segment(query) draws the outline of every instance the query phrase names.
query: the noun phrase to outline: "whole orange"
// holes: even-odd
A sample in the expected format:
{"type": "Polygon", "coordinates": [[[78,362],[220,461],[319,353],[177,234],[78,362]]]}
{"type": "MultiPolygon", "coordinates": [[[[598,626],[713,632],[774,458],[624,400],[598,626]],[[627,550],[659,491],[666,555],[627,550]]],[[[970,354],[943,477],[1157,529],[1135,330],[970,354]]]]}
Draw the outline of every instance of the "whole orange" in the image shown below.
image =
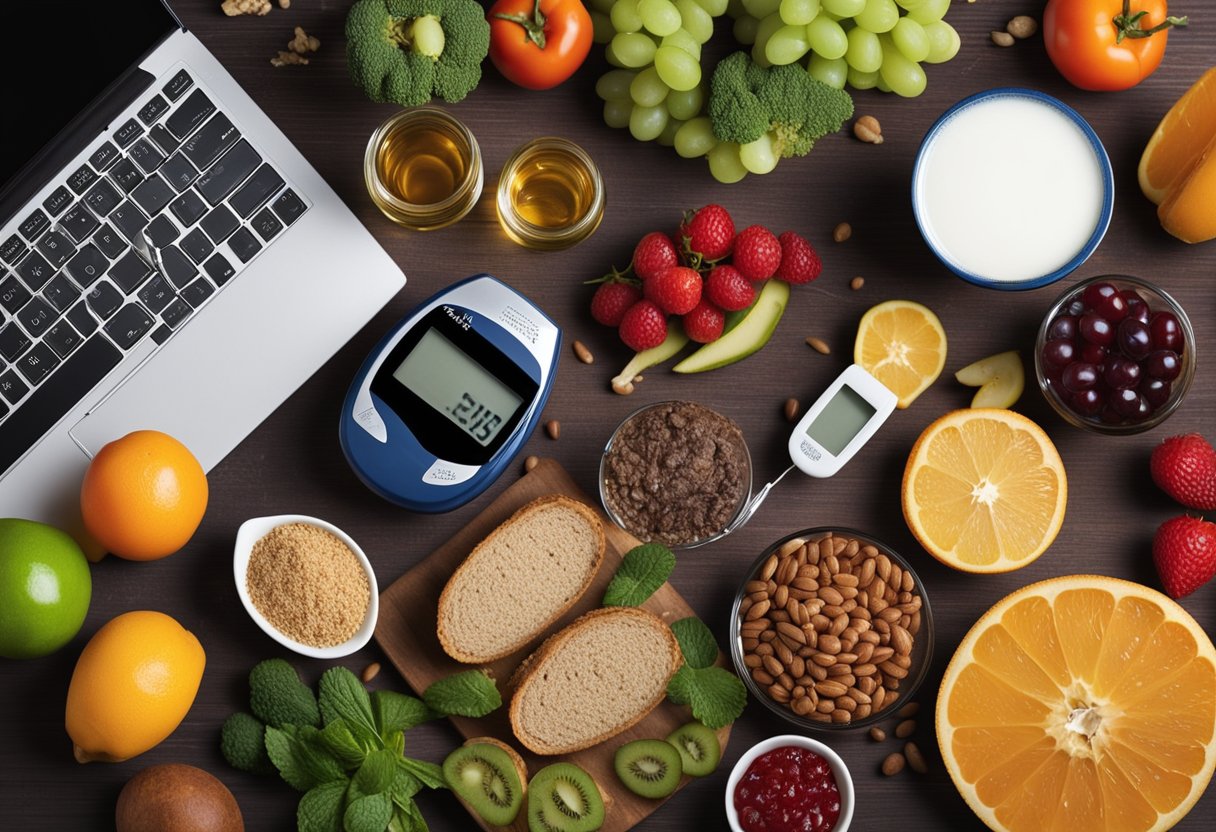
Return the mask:
{"type": "Polygon", "coordinates": [[[81,490],[82,519],[90,534],[113,554],[132,560],[154,560],[173,554],[186,544],[201,522],[208,501],[208,485],[202,466],[190,451],[179,441],[160,431],[144,430],[131,433],[104,446],[93,459],[85,475],[81,490]]]}

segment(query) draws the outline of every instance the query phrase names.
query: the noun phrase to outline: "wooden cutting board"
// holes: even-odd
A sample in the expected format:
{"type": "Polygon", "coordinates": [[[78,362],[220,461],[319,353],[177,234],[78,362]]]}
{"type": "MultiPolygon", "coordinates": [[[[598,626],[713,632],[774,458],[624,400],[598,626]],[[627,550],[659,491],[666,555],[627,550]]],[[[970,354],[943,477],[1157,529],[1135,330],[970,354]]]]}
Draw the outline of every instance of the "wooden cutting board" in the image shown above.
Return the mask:
{"type": "MultiPolygon", "coordinates": [[[[555,461],[545,459],[532,471],[506,490],[455,536],[382,592],[375,638],[406,681],[419,693],[436,680],[471,667],[453,660],[443,652],[436,635],[437,601],[448,579],[478,542],[525,504],[543,495],[560,493],[586,503],[597,511],[604,525],[607,545],[603,564],[584,596],[562,617],[522,650],[486,666],[502,689],[512,673],[543,639],[598,605],[623,556],[639,542],[611,522],[555,461]]],[[[546,764],[564,760],[580,766],[596,780],[608,806],[603,831],[622,832],[631,828],[657,809],[664,802],[637,797],[622,785],[613,770],[613,757],[618,746],[635,739],[663,738],[692,718],[688,709],[665,700],[636,726],[601,744],[573,754],[548,757],[530,753],[515,739],[508,720],[508,702],[504,696],[504,706],[483,719],[451,718],[463,737],[491,736],[511,744],[526,760],[530,776],[546,764]]],[[[695,614],[670,583],[665,583],[643,606],[669,623],[695,614]]],[[[511,829],[527,832],[526,807],[511,829]]],[[[724,750],[730,732],[729,726],[717,732],[724,750]]],[[[494,829],[475,818],[484,830],[494,829]]]]}

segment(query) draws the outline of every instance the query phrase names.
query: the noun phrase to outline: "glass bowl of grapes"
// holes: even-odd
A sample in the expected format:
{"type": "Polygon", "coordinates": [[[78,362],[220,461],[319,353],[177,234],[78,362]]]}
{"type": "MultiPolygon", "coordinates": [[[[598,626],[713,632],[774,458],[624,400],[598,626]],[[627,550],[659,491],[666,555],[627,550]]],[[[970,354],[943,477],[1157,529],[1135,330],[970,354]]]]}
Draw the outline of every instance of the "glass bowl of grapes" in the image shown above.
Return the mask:
{"type": "Polygon", "coordinates": [[[1124,275],[1101,275],[1082,281],[1061,294],[1044,317],[1036,339],[1035,366],[1039,386],[1049,403],[1070,425],[1104,434],[1135,434],[1157,426],[1178,408],[1192,381],[1196,363],[1194,330],[1184,310],[1169,294],[1146,280],[1124,275]]]}

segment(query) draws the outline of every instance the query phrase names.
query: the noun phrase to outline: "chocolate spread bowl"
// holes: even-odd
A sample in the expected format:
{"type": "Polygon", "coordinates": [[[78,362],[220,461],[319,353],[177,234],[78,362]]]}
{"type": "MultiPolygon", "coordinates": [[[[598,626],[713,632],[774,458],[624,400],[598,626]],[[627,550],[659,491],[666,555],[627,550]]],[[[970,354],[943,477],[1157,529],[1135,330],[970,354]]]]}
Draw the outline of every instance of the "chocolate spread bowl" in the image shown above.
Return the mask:
{"type": "Polygon", "coordinates": [[[691,549],[721,538],[748,505],[752,488],[752,461],[741,430],[732,420],[702,405],[686,401],[663,401],[639,408],[622,421],[605,446],[599,472],[600,499],[612,522],[644,542],[660,542],[674,549],[691,549]]]}

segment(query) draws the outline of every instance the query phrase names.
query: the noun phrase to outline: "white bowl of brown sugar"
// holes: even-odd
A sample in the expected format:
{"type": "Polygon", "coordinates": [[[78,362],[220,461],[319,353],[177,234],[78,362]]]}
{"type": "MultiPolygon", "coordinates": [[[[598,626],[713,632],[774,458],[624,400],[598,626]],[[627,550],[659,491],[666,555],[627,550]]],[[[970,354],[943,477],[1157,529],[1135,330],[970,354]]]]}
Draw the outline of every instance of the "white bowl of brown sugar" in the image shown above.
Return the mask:
{"type": "Polygon", "coordinates": [[[272,638],[297,653],[314,658],[333,659],[351,654],[364,646],[372,636],[378,614],[378,587],[372,566],[361,548],[342,530],[322,520],[304,515],[281,515],[249,519],[237,531],[234,554],[234,576],[238,595],[252,619],[272,638]]]}

